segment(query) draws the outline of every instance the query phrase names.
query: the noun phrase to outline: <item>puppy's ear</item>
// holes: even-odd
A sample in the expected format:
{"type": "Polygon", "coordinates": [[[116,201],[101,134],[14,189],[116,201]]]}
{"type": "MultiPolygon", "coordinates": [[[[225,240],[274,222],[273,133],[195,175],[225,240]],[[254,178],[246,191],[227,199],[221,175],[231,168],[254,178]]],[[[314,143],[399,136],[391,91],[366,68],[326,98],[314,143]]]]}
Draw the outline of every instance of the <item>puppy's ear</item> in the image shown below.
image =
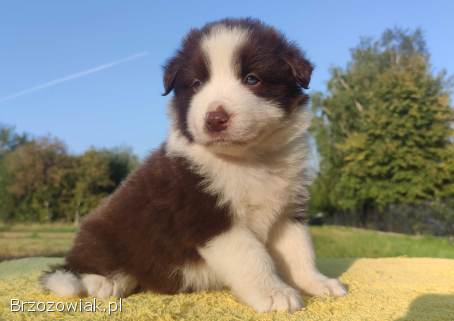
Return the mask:
{"type": "Polygon", "coordinates": [[[161,95],[165,96],[169,94],[174,88],[174,83],[181,66],[180,60],[178,56],[176,56],[168,60],[166,64],[163,68],[164,72],[163,81],[164,89],[164,93],[161,95]]]}
{"type": "Polygon", "coordinates": [[[299,85],[305,89],[308,89],[313,69],[312,65],[297,48],[292,48],[284,58],[284,60],[290,67],[293,75],[296,81],[299,85]]]}

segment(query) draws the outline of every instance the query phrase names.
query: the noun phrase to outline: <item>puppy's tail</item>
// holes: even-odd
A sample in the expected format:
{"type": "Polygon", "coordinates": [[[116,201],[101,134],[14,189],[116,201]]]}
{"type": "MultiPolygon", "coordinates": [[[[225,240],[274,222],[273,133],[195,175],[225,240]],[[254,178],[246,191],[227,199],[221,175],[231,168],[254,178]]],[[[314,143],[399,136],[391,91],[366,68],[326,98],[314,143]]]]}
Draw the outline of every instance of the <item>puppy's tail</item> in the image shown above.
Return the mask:
{"type": "Polygon", "coordinates": [[[71,296],[80,296],[85,294],[85,289],[81,280],[80,275],[69,270],[66,265],[59,265],[55,266],[51,266],[51,270],[44,272],[40,278],[40,282],[44,289],[48,290],[58,296],[66,297],[71,296]]]}

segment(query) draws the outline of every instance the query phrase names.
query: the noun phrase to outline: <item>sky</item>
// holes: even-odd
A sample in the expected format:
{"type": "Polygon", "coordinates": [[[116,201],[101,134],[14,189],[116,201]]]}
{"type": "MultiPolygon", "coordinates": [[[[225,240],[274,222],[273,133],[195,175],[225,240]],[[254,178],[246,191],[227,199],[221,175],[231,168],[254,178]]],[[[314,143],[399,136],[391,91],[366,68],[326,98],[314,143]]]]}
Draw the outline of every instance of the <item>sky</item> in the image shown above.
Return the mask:
{"type": "Polygon", "coordinates": [[[454,1],[383,0],[379,1],[325,1],[321,0],[277,1],[234,0],[226,1],[152,1],[80,0],[76,1],[44,0],[37,1],[3,0],[0,4],[0,124],[15,126],[17,131],[26,132],[34,136],[53,135],[63,140],[71,153],[81,153],[89,147],[108,148],[119,146],[129,146],[142,158],[165,140],[168,128],[166,107],[169,97],[162,97],[162,66],[178,47],[181,40],[190,28],[202,26],[208,22],[227,17],[255,17],[278,28],[301,47],[316,66],[309,90],[325,91],[330,67],[346,65],[350,57],[350,49],[357,45],[361,37],[378,37],[386,28],[399,27],[413,29],[419,27],[423,29],[430,53],[434,73],[444,69],[450,74],[454,75],[454,1]]]}

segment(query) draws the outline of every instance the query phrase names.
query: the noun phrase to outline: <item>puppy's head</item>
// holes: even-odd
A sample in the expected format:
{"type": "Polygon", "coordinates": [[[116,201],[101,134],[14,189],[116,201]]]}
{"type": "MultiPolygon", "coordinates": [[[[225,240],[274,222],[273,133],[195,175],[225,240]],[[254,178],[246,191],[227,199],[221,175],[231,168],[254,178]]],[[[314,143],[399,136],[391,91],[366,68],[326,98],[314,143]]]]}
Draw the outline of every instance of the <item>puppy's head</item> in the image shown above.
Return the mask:
{"type": "Polygon", "coordinates": [[[176,55],[168,61],[164,69],[164,96],[174,91],[171,113],[175,118],[177,128],[192,143],[204,145],[208,148],[221,152],[249,145],[270,134],[282,125],[285,119],[291,117],[308,99],[301,89],[308,87],[312,70],[312,66],[304,57],[301,51],[276,30],[256,20],[250,19],[227,19],[205,25],[202,29],[195,29],[189,32],[176,55]]]}

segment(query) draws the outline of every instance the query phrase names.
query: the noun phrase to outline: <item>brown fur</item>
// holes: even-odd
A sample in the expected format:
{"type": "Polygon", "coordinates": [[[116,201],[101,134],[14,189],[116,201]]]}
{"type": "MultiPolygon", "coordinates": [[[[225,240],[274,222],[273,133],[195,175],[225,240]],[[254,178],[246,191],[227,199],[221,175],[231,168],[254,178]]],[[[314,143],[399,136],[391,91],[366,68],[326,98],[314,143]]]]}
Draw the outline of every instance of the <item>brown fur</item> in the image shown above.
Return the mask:
{"type": "Polygon", "coordinates": [[[181,277],[179,269],[186,263],[193,263],[201,260],[196,248],[202,245],[214,236],[229,228],[231,223],[228,208],[220,208],[216,205],[217,197],[204,192],[202,188],[202,178],[192,171],[184,159],[166,157],[164,146],[152,154],[138,170],[131,174],[118,190],[101,206],[83,221],[73,247],[66,257],[66,268],[77,273],[93,273],[107,276],[119,272],[125,272],[137,278],[141,288],[164,293],[175,293],[181,286],[181,277]]]}

